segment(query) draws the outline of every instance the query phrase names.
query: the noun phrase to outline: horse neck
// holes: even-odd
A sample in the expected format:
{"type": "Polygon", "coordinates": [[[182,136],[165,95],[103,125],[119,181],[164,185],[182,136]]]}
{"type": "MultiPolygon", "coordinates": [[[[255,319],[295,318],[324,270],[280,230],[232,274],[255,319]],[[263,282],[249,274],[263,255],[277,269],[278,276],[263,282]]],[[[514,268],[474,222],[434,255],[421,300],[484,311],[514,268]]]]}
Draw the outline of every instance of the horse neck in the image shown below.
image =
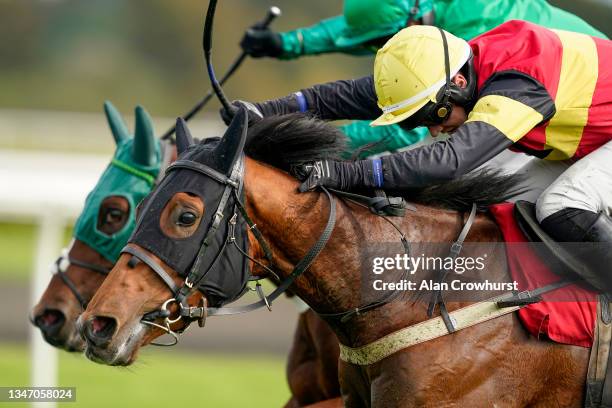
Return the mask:
{"type": "MultiPolygon", "coordinates": [[[[281,279],[289,275],[295,266],[306,254],[315,243],[323,231],[329,217],[330,205],[326,195],[319,193],[299,193],[297,189],[299,184],[295,179],[275,168],[247,158],[244,187],[247,211],[270,246],[274,255],[274,266],[278,269],[281,279]]],[[[359,268],[347,265],[347,260],[335,251],[338,241],[345,239],[350,241],[350,235],[343,238],[346,234],[346,224],[343,219],[343,209],[336,200],[337,214],[336,226],[329,242],[310,267],[291,285],[291,291],[297,295],[316,311],[329,311],[346,306],[358,290],[353,283],[359,276],[359,268]]],[[[255,257],[260,261],[265,262],[261,249],[251,234],[251,242],[255,257]]],[[[254,271],[255,275],[263,271],[254,271]]],[[[356,252],[360,247],[355,247],[356,252]]]]}
{"type": "MultiPolygon", "coordinates": [[[[362,273],[372,268],[362,260],[362,254],[377,243],[399,243],[399,233],[382,218],[374,215],[369,210],[336,199],[337,218],[335,229],[325,248],[307,271],[294,282],[290,289],[318,313],[331,313],[351,310],[362,304],[362,273]]],[[[317,240],[324,229],[329,215],[329,202],[325,194],[317,192],[301,194],[297,192],[298,182],[285,173],[269,166],[247,158],[244,185],[247,211],[271,247],[274,254],[275,265],[283,278],[290,274],[293,268],[317,240]]],[[[457,237],[467,216],[456,212],[421,206],[417,206],[417,210],[409,213],[399,223],[400,229],[406,233],[409,242],[453,242],[457,237]]],[[[405,309],[397,313],[397,301],[393,304],[368,313],[366,318],[353,319],[349,328],[330,322],[331,326],[344,343],[360,343],[359,339],[373,338],[422,318],[425,308],[419,309],[417,314],[405,309]],[[376,333],[371,333],[369,318],[378,316],[386,320],[388,329],[377,327],[376,333]],[[403,318],[391,317],[388,313],[397,314],[403,318]]],[[[495,225],[484,217],[478,217],[469,235],[472,240],[491,242],[499,240],[499,233],[495,225]]],[[[255,259],[264,262],[263,253],[252,236],[255,259]]]]}

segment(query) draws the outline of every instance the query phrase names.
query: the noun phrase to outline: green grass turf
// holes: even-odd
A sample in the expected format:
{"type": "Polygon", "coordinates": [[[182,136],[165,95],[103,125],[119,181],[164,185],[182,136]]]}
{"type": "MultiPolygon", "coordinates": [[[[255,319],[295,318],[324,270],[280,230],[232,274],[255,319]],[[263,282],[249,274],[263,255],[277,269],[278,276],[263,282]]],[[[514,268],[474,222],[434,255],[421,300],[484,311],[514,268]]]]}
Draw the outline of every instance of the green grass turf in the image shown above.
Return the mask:
{"type": "MultiPolygon", "coordinates": [[[[33,273],[34,257],[36,246],[37,226],[32,224],[27,224],[0,222],[0,260],[0,281],[7,281],[26,282],[33,273]]],[[[70,241],[71,233],[71,228],[67,228],[64,234],[63,242],[66,244],[70,241]]]]}
{"type": "MultiPolygon", "coordinates": [[[[239,407],[282,407],[288,398],[289,393],[284,376],[284,361],[281,357],[259,356],[229,356],[186,354],[169,349],[163,350],[146,348],[135,365],[127,368],[108,367],[96,364],[79,355],[60,352],[59,365],[59,386],[76,386],[77,403],[63,403],[58,406],[77,408],[111,407],[116,408],[129,407],[166,408],[172,406],[210,408],[239,407]]],[[[27,348],[22,346],[0,344],[0,386],[28,386],[30,360],[27,348]]],[[[15,408],[29,406],[23,403],[0,403],[0,405],[15,408]]]]}

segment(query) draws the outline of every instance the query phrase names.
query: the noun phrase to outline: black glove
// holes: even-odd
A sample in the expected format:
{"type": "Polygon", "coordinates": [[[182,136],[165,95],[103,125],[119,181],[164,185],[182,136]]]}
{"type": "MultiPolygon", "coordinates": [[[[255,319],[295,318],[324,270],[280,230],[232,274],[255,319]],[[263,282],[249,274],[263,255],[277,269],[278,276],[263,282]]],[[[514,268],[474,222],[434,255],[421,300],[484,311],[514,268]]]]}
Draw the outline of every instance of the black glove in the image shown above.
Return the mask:
{"type": "Polygon", "coordinates": [[[283,52],[282,38],[280,34],[268,29],[255,29],[251,28],[246,31],[240,43],[240,45],[244,52],[254,58],[269,57],[279,57],[283,52]]]}
{"type": "MultiPolygon", "coordinates": [[[[259,121],[263,118],[263,115],[255,105],[249,102],[238,100],[232,101],[231,105],[238,109],[243,106],[247,109],[248,117],[248,125],[250,126],[259,121]]],[[[220,110],[220,115],[225,124],[229,126],[232,120],[234,115],[232,112],[228,112],[223,106],[220,110]]]]}
{"type": "Polygon", "coordinates": [[[329,160],[324,160],[292,167],[291,173],[302,182],[299,188],[300,193],[313,190],[317,187],[322,186],[344,191],[348,191],[360,188],[377,188],[382,186],[382,171],[379,160],[376,167],[373,160],[365,160],[353,162],[341,162],[329,160]]]}

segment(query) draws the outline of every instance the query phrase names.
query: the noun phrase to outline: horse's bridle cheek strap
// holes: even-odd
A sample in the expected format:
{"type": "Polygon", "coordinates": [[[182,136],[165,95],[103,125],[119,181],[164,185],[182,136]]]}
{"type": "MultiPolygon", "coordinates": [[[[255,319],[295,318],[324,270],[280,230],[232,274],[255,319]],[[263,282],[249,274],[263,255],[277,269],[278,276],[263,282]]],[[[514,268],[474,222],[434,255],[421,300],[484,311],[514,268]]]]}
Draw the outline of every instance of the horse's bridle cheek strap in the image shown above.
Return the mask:
{"type": "Polygon", "coordinates": [[[68,251],[66,248],[52,266],[53,274],[58,275],[63,282],[73,294],[83,309],[86,309],[88,303],[80,292],[77,286],[67,275],[67,270],[70,265],[74,265],[81,268],[101,274],[105,276],[110,273],[111,268],[96,264],[94,264],[72,258],[68,255],[68,251]]]}
{"type": "MultiPolygon", "coordinates": [[[[126,253],[137,259],[139,261],[144,263],[152,269],[166,284],[170,289],[175,296],[179,289],[175,283],[173,278],[152,258],[148,256],[145,252],[138,248],[130,246],[127,246],[122,249],[121,253],[126,253]]],[[[128,261],[132,264],[132,260],[128,261]]]]}

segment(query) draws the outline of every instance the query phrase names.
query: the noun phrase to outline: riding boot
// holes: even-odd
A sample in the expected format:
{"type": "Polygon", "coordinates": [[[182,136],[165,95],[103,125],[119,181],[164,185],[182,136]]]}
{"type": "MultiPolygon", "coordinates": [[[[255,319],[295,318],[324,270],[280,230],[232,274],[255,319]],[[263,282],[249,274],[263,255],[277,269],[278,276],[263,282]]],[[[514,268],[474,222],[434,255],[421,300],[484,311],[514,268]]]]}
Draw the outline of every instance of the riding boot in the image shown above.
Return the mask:
{"type": "Polygon", "coordinates": [[[592,247],[586,252],[593,255],[587,264],[595,270],[601,281],[601,289],[608,294],[612,293],[612,219],[606,213],[601,213],[595,222],[587,232],[585,237],[584,242],[588,242],[593,243],[592,247]]]}
{"type": "Polygon", "coordinates": [[[559,242],[569,242],[567,250],[586,266],[581,275],[591,286],[608,294],[612,293],[612,220],[606,213],[597,213],[580,209],[570,208],[558,212],[544,219],[541,224],[542,228],[553,238],[559,242]],[[576,245],[581,241],[585,245],[576,245]]]}

